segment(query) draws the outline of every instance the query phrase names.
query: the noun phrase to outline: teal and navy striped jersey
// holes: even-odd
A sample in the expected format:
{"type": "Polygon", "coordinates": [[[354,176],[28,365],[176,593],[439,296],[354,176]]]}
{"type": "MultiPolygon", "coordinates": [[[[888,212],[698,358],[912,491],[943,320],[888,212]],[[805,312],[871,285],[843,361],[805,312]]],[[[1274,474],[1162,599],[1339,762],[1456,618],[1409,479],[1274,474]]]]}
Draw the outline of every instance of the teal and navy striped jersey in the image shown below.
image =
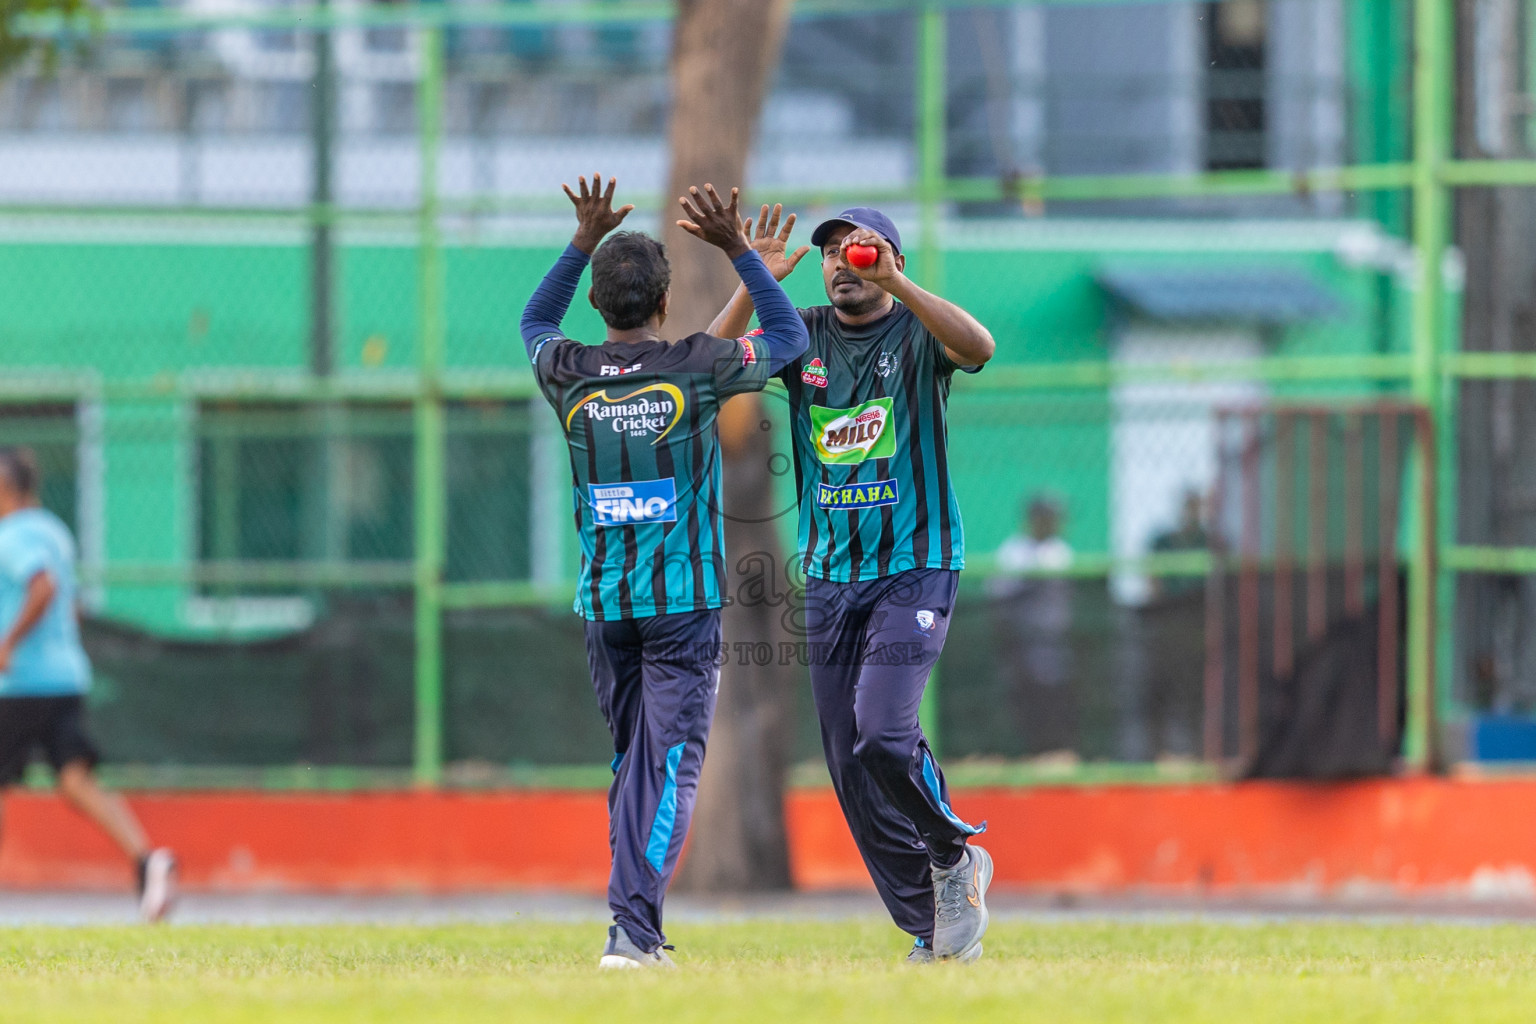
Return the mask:
{"type": "Polygon", "coordinates": [[[807,575],[839,582],[864,581],[915,568],[963,569],[963,531],[947,465],[946,409],[952,375],[960,367],[951,360],[940,342],[908,308],[898,302],[891,314],[869,325],[849,326],[839,322],[831,305],[800,310],[811,337],[805,355],[779,373],[788,390],[800,508],[798,542],[807,575]]]}
{"type": "Polygon", "coordinates": [[[770,364],[761,338],[724,339],[700,333],[674,343],[655,341],[587,345],[559,336],[539,340],[533,359],[540,389],[558,414],[571,455],[574,515],[581,546],[580,580],[574,608],[590,621],[634,618],[722,607],[726,574],[721,506],[721,460],[716,422],[721,401],[734,394],[761,390],[769,380],[770,364]]]}

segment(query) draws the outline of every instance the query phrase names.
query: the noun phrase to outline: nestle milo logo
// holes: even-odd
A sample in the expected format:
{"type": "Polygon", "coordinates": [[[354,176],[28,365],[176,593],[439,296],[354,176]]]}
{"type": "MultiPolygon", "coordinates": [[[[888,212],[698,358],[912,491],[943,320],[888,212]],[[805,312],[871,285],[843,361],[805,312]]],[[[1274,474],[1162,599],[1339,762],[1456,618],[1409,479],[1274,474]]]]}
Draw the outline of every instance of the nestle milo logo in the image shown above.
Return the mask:
{"type": "Polygon", "coordinates": [[[872,400],[851,408],[839,409],[811,406],[810,411],[814,440],[819,460],[827,464],[859,464],[868,459],[888,458],[895,454],[895,434],[891,423],[893,399],[886,397],[872,400]]]}

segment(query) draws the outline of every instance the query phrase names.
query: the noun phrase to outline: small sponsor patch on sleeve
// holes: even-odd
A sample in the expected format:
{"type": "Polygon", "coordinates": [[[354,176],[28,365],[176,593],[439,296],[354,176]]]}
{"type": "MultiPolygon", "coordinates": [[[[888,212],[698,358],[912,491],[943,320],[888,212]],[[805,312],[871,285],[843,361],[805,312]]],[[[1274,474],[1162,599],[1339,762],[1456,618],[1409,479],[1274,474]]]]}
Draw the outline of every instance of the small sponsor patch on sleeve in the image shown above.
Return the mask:
{"type": "Polygon", "coordinates": [[[743,356],[742,363],[743,367],[749,366],[755,364],[758,360],[755,344],[748,337],[744,337],[739,340],[743,348],[743,356]]]}
{"type": "Polygon", "coordinates": [[[536,360],[546,345],[553,341],[557,342],[567,340],[562,334],[549,334],[537,340],[534,347],[532,359],[536,360]]]}

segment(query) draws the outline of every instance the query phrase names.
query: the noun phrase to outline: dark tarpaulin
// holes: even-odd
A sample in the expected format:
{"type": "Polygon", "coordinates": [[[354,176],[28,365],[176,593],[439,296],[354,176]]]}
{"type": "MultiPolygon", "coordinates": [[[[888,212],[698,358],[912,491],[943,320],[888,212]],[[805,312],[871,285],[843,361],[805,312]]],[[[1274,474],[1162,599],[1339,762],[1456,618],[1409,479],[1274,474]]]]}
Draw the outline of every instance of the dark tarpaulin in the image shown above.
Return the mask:
{"type": "Polygon", "coordinates": [[[1380,607],[1373,604],[1358,616],[1338,618],[1322,637],[1298,651],[1294,671],[1287,677],[1267,676],[1261,680],[1259,739],[1256,755],[1240,774],[1242,778],[1338,780],[1391,774],[1397,756],[1402,726],[1401,678],[1393,689],[1396,704],[1390,736],[1382,737],[1378,715],[1380,631],[1380,607]]]}

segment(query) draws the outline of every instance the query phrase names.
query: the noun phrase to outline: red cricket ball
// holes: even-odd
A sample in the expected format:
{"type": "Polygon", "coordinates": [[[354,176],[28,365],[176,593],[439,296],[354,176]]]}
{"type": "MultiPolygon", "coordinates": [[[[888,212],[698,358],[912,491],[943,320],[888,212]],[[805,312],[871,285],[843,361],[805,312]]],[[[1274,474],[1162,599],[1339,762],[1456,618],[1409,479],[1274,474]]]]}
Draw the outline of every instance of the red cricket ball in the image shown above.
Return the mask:
{"type": "Polygon", "coordinates": [[[846,246],[845,256],[847,263],[851,266],[862,269],[871,267],[878,261],[878,249],[874,246],[858,244],[846,246]]]}

